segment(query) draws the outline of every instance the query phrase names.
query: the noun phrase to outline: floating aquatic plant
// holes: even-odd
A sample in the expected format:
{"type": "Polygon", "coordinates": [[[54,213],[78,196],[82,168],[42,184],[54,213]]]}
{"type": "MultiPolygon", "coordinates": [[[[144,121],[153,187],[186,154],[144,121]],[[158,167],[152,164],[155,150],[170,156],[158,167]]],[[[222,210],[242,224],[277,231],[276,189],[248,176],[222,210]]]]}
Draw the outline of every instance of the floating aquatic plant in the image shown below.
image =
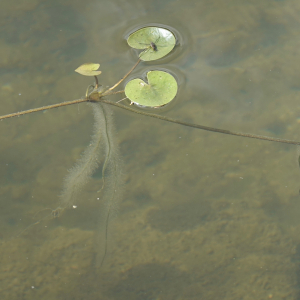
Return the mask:
{"type": "Polygon", "coordinates": [[[128,37],[127,42],[130,47],[137,49],[145,49],[139,55],[140,59],[144,61],[150,61],[159,59],[165,56],[171,52],[175,46],[176,41],[174,34],[170,31],[164,28],[156,27],[145,27],[138,30],[133,33],[128,37]]]}
{"type": "Polygon", "coordinates": [[[125,95],[134,103],[142,106],[153,107],[159,107],[164,105],[168,103],[175,98],[178,88],[177,83],[174,77],[170,74],[166,72],[160,71],[151,71],[147,73],[148,84],[142,80],[138,78],[132,80],[128,82],[125,88],[125,95]]]}

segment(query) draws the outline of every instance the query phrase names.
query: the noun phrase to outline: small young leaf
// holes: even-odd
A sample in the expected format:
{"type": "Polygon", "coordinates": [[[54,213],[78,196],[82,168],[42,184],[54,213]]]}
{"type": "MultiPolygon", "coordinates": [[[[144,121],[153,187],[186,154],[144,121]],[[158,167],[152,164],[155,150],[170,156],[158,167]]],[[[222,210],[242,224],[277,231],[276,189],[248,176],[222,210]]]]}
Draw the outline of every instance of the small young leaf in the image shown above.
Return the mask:
{"type": "Polygon", "coordinates": [[[85,63],[78,67],[75,71],[80,74],[86,76],[96,76],[101,74],[102,73],[101,71],[97,71],[100,66],[100,64],[90,63],[85,63]]]}
{"type": "Polygon", "coordinates": [[[156,60],[165,56],[175,47],[176,41],[174,34],[170,31],[164,28],[156,27],[146,27],[136,31],[129,36],[127,42],[130,47],[137,49],[146,49],[140,53],[139,56],[143,61],[149,61],[156,60]]]}
{"type": "Polygon", "coordinates": [[[178,88],[177,83],[175,79],[171,74],[161,71],[151,71],[147,73],[148,84],[141,79],[137,78],[132,80],[128,82],[125,88],[125,96],[133,102],[139,105],[150,107],[157,107],[162,106],[168,103],[175,98],[178,88]]]}

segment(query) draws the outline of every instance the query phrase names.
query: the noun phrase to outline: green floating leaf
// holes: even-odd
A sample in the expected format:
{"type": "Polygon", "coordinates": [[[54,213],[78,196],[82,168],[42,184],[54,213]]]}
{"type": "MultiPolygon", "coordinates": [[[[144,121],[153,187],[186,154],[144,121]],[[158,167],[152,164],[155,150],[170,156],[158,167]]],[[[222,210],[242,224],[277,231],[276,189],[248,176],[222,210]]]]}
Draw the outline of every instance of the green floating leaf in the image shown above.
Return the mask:
{"type": "Polygon", "coordinates": [[[140,59],[144,61],[149,61],[156,60],[165,56],[170,52],[171,52],[175,45],[176,41],[174,34],[170,31],[166,29],[158,27],[147,27],[140,29],[133,33],[128,37],[127,42],[130,47],[137,49],[146,49],[139,54],[140,59]]]}
{"type": "Polygon", "coordinates": [[[85,63],[78,67],[75,71],[80,74],[86,76],[96,76],[101,74],[102,73],[101,71],[97,71],[100,66],[100,64],[90,63],[85,63]]]}
{"type": "Polygon", "coordinates": [[[148,83],[146,83],[141,79],[137,78],[132,80],[128,82],[125,88],[125,96],[133,102],[139,105],[150,107],[157,107],[162,106],[168,103],[175,98],[178,88],[177,83],[174,77],[168,73],[161,71],[149,71],[147,74],[148,83]]]}

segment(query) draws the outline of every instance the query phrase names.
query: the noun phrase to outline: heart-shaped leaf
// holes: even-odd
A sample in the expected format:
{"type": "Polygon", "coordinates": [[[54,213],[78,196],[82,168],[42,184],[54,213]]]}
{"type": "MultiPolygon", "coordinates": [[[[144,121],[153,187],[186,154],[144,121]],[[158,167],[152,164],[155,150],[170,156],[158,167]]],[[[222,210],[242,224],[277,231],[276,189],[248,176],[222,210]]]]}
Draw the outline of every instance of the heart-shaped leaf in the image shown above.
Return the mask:
{"type": "Polygon", "coordinates": [[[144,82],[143,80],[138,78],[132,80],[128,82],[125,88],[125,96],[133,102],[139,105],[150,107],[157,107],[162,106],[168,103],[173,100],[177,93],[178,88],[177,83],[174,77],[168,73],[161,71],[149,71],[147,74],[148,83],[144,82]]]}
{"type": "Polygon", "coordinates": [[[85,63],[78,67],[75,71],[80,74],[86,76],[96,76],[101,74],[103,72],[99,71],[98,72],[98,68],[100,67],[100,64],[90,63],[85,63]]]}
{"type": "Polygon", "coordinates": [[[166,29],[158,27],[146,27],[141,29],[140,29],[133,33],[128,37],[127,42],[132,48],[139,49],[146,49],[139,54],[140,59],[144,61],[149,61],[156,60],[163,57],[172,51],[176,43],[175,35],[170,31],[166,29]]]}

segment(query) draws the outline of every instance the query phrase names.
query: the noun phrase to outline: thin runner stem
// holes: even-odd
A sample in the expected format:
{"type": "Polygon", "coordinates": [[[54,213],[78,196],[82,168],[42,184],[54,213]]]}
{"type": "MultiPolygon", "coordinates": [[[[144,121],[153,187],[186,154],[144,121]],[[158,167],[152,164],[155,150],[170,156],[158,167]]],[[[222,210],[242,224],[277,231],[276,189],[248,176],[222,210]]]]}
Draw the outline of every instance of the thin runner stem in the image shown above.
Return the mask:
{"type": "MultiPolygon", "coordinates": [[[[0,117],[0,121],[8,118],[15,117],[31,113],[36,112],[47,110],[64,106],[66,106],[90,101],[90,100],[86,98],[84,99],[80,99],[69,101],[64,102],[56,104],[45,106],[37,108],[14,113],[1,116],[0,117]]],[[[113,92],[105,94],[106,96],[111,95],[117,94],[124,93],[124,90],[121,91],[113,92]]],[[[101,97],[103,96],[102,94],[101,97]]]]}
{"type": "Polygon", "coordinates": [[[129,111],[135,113],[154,118],[159,119],[165,121],[174,123],[189,127],[195,128],[208,131],[231,135],[239,136],[243,137],[263,140],[282,143],[297,145],[300,145],[300,142],[297,141],[284,139],[265,136],[258,135],[254,134],[237,132],[216,128],[191,123],[169,118],[164,116],[159,115],[136,110],[130,107],[122,105],[122,104],[112,102],[102,99],[98,100],[103,103],[115,106],[129,111]]]}
{"type": "Polygon", "coordinates": [[[0,115],[0,120],[23,115],[35,112],[56,108],[64,106],[76,104],[90,101],[91,100],[84,98],[86,99],[81,99],[69,101],[64,102],[56,104],[45,106],[37,108],[14,113],[1,116],[0,115]]]}
{"type": "Polygon", "coordinates": [[[56,108],[64,106],[76,104],[86,102],[100,102],[118,107],[134,113],[150,117],[177,124],[198,129],[225,134],[239,136],[249,138],[264,140],[269,141],[289,144],[296,145],[300,145],[300,142],[297,141],[284,139],[265,136],[258,135],[247,133],[243,133],[205,126],[182,121],[155,114],[150,113],[134,109],[130,107],[117,103],[102,99],[97,100],[93,101],[87,98],[82,99],[64,102],[57,104],[42,107],[19,112],[5,115],[0,117],[0,121],[4,119],[23,115],[35,112],[56,108]]]}

